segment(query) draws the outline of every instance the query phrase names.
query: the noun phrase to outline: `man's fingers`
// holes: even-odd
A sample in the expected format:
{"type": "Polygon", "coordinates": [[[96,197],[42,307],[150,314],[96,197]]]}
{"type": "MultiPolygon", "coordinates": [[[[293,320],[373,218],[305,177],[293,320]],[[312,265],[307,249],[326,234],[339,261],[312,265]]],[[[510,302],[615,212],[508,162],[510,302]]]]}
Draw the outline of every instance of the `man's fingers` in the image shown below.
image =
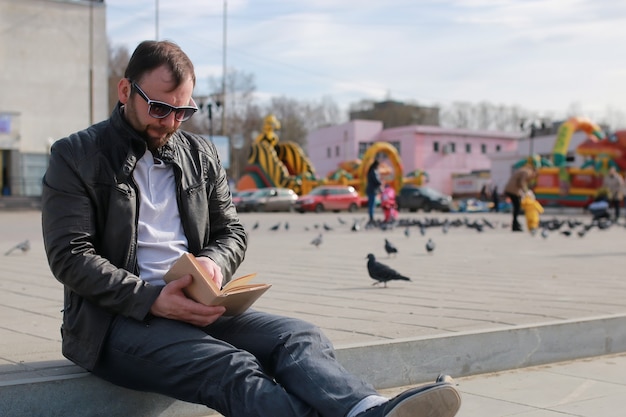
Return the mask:
{"type": "Polygon", "coordinates": [[[187,274],[182,276],[178,279],[172,281],[166,285],[166,288],[169,287],[169,289],[175,290],[181,290],[191,284],[193,279],[191,275],[187,274]]]}

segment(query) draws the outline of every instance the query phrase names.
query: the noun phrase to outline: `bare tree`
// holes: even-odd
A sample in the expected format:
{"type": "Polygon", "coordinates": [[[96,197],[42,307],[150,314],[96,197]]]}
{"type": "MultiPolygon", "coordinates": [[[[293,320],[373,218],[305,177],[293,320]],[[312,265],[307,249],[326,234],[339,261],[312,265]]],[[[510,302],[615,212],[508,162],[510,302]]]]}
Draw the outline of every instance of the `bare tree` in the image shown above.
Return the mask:
{"type": "Polygon", "coordinates": [[[274,114],[279,121],[281,125],[279,137],[281,141],[288,142],[294,142],[305,146],[305,140],[308,132],[307,131],[303,115],[304,113],[304,105],[299,101],[285,97],[273,97],[270,101],[266,108],[266,114],[274,114]]]}
{"type": "Polygon", "coordinates": [[[120,79],[124,77],[125,70],[130,59],[130,53],[127,48],[123,46],[115,47],[109,46],[108,52],[109,56],[108,73],[108,98],[109,108],[112,110],[118,102],[117,86],[120,79]]]}
{"type": "Polygon", "coordinates": [[[545,115],[541,118],[538,113],[529,111],[516,106],[496,105],[484,101],[477,104],[466,102],[455,102],[450,105],[443,108],[441,118],[442,126],[446,127],[457,128],[487,130],[512,131],[518,131],[523,128],[524,123],[533,120],[545,120],[550,118],[545,115]]]}
{"type": "Polygon", "coordinates": [[[242,133],[240,127],[244,120],[247,111],[250,105],[254,100],[254,94],[256,90],[255,78],[253,74],[234,69],[228,71],[226,75],[226,90],[224,96],[222,78],[209,77],[209,86],[213,100],[216,104],[215,125],[219,132],[229,135],[233,133],[242,133]]]}

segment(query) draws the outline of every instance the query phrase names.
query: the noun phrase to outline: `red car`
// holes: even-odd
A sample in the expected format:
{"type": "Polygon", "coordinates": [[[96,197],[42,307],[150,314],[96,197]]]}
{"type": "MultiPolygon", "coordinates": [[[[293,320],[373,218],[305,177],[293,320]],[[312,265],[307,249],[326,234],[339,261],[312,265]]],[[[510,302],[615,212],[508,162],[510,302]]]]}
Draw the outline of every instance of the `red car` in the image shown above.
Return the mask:
{"type": "Polygon", "coordinates": [[[362,200],[356,191],[353,186],[319,186],[312,190],[309,194],[299,197],[294,206],[295,210],[301,213],[308,211],[316,212],[331,211],[337,212],[342,210],[352,212],[356,211],[361,205],[362,200]]]}

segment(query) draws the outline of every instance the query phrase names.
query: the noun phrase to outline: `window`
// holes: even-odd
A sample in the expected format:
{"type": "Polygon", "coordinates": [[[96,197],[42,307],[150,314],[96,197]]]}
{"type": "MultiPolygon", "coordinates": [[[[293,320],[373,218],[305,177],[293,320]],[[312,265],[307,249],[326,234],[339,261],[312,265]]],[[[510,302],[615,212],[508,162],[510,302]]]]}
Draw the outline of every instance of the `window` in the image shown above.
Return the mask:
{"type": "Polygon", "coordinates": [[[367,142],[359,142],[358,148],[358,152],[359,158],[362,158],[364,154],[365,154],[367,150],[372,144],[373,143],[367,142]]]}
{"type": "Polygon", "coordinates": [[[495,150],[496,152],[500,152],[501,150],[501,145],[497,144],[499,145],[496,145],[495,150]]]}
{"type": "Polygon", "coordinates": [[[331,158],[332,154],[331,153],[331,149],[329,146],[327,149],[327,158],[331,158]]]}
{"type": "Polygon", "coordinates": [[[471,153],[471,145],[470,143],[466,143],[465,146],[465,150],[467,154],[471,153]]]}
{"type": "Polygon", "coordinates": [[[340,146],[336,145],[335,150],[335,156],[338,157],[340,156],[340,146]]]}
{"type": "Polygon", "coordinates": [[[481,144],[481,152],[482,154],[486,154],[487,152],[487,148],[486,144],[481,144]]]}
{"type": "Polygon", "coordinates": [[[438,151],[439,153],[439,143],[438,141],[434,141],[433,144],[433,152],[437,153],[438,151]]]}
{"type": "Polygon", "coordinates": [[[454,142],[450,142],[449,145],[450,153],[455,153],[456,151],[456,147],[454,142]]]}

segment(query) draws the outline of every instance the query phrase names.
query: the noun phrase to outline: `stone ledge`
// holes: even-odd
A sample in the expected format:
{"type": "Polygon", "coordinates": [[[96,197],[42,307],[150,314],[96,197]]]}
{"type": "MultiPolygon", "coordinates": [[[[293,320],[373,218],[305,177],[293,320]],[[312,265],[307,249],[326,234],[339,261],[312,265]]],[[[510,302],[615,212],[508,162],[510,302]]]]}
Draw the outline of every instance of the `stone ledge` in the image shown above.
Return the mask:
{"type": "MultiPolygon", "coordinates": [[[[441,372],[460,377],[622,352],[626,352],[626,316],[619,315],[578,320],[560,321],[531,326],[510,327],[490,331],[468,332],[442,336],[393,340],[388,342],[351,345],[337,348],[338,358],[347,369],[371,382],[379,389],[416,384],[432,380],[441,372]]],[[[67,361],[63,360],[29,366],[24,363],[24,372],[0,372],[0,409],[5,417],[21,416],[74,417],[94,416],[113,417],[141,416],[168,417],[199,417],[217,414],[205,407],[174,400],[157,394],[137,392],[114,386],[93,376],[67,361]]]]}

